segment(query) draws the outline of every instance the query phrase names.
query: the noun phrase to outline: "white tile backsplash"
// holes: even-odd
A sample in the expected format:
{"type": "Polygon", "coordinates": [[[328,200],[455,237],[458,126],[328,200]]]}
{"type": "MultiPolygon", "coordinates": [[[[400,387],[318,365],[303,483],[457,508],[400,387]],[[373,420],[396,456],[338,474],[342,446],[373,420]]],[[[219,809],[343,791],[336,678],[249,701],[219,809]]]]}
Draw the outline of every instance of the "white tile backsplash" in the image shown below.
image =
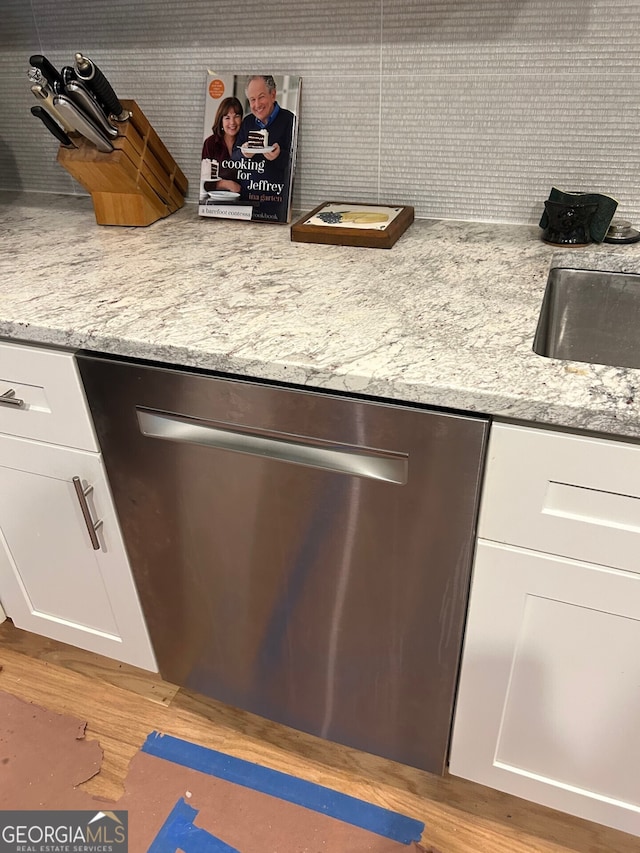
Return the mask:
{"type": "Polygon", "coordinates": [[[294,188],[294,206],[308,209],[326,199],[364,200],[414,204],[417,216],[537,223],[550,187],[608,193],[620,201],[618,213],[640,225],[640,20],[637,0],[358,0],[247,0],[242,5],[230,0],[30,0],[5,0],[0,38],[0,72],[3,83],[0,101],[0,187],[38,192],[84,192],[55,161],[57,144],[28,112],[33,100],[26,75],[29,54],[44,53],[57,67],[71,63],[77,49],[89,55],[108,76],[121,98],[135,98],[196,188],[203,125],[205,69],[292,73],[303,77],[298,168],[294,188]]]}
{"type": "MultiPolygon", "coordinates": [[[[407,198],[421,216],[462,219],[537,222],[550,185],[559,185],[562,189],[598,192],[613,195],[627,212],[637,207],[638,176],[630,161],[637,160],[637,111],[625,108],[625,97],[619,94],[602,99],[602,84],[594,75],[581,79],[581,111],[575,111],[575,77],[559,74],[550,79],[540,72],[526,76],[479,75],[450,77],[445,74],[390,78],[383,90],[381,126],[391,126],[399,114],[412,115],[403,135],[402,153],[391,147],[383,151],[381,162],[381,187],[386,197],[394,187],[404,187],[407,198]],[[615,147],[629,152],[627,166],[620,168],[615,162],[615,147]]],[[[614,91],[620,93],[628,85],[638,91],[640,74],[609,77],[614,91]]]]}

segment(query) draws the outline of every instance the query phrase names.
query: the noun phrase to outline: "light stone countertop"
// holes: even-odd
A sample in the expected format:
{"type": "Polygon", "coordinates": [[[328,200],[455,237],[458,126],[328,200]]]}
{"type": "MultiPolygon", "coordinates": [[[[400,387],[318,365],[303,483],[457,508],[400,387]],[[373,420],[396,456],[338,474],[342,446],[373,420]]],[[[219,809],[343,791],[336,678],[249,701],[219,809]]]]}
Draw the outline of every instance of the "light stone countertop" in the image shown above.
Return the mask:
{"type": "Polygon", "coordinates": [[[293,243],[287,226],[203,219],[192,204],[147,228],[97,227],[88,197],[0,193],[0,337],[72,348],[80,348],[239,375],[535,422],[640,438],[640,371],[542,358],[531,349],[549,267],[553,264],[640,272],[640,244],[560,250],[542,243],[538,227],[443,221],[416,221],[390,250],[293,243]]]}

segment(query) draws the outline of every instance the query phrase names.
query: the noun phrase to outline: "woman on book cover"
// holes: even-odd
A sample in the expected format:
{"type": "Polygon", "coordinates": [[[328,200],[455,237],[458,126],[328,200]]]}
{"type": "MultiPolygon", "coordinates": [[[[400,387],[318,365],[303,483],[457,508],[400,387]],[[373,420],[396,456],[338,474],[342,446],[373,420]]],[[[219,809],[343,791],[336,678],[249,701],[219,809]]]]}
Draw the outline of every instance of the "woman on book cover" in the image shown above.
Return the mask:
{"type": "Polygon", "coordinates": [[[226,190],[234,192],[240,192],[240,185],[237,180],[237,168],[229,166],[232,160],[232,152],[243,121],[243,108],[241,102],[235,97],[227,97],[222,100],[218,107],[212,128],[212,134],[204,140],[201,158],[215,160],[219,163],[219,180],[215,181],[215,185],[204,189],[226,190]]]}

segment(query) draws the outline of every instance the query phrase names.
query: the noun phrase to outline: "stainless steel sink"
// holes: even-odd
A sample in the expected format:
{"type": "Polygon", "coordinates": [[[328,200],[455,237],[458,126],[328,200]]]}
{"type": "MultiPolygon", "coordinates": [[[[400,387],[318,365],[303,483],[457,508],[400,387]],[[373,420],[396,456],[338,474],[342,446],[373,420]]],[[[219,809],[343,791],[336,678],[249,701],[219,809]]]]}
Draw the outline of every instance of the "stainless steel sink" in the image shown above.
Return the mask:
{"type": "Polygon", "coordinates": [[[534,353],[548,357],[622,367],[640,368],[640,273],[609,272],[568,268],[553,268],[549,274],[533,346],[534,353]]]}

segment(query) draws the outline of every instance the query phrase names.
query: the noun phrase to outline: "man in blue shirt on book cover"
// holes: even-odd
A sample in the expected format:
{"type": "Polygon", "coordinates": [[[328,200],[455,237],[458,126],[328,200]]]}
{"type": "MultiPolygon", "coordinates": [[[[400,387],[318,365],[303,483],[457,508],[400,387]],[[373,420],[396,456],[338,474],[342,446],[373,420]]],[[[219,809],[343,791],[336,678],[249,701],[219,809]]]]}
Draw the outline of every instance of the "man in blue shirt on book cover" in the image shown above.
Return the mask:
{"type": "Polygon", "coordinates": [[[255,75],[250,78],[245,90],[251,113],[244,118],[235,144],[234,159],[247,165],[247,169],[238,168],[243,200],[253,201],[254,207],[252,219],[288,222],[292,167],[292,142],[296,117],[292,112],[280,106],[277,101],[276,83],[271,75],[255,75]],[[249,145],[251,132],[267,130],[268,138],[267,145],[253,149],[249,145]]]}

